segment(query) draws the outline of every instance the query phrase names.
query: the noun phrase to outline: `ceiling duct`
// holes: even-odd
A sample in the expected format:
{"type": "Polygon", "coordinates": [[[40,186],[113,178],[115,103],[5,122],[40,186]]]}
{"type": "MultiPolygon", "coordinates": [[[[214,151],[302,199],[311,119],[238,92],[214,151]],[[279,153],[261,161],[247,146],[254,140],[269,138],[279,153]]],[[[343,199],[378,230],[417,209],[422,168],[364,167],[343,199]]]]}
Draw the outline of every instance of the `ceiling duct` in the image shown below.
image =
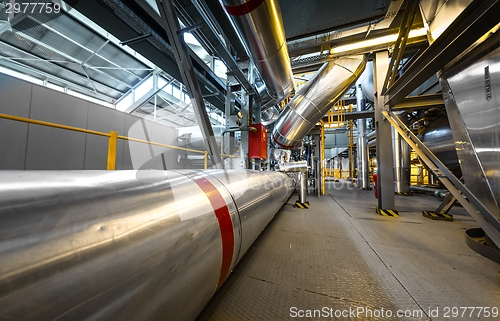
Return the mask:
{"type": "Polygon", "coordinates": [[[339,58],[331,61],[322,66],[315,76],[299,91],[286,107],[284,111],[279,118],[273,131],[273,142],[283,148],[292,148],[298,145],[302,139],[315,125],[334,103],[338,101],[342,96],[354,83],[364,70],[366,63],[366,57],[361,55],[339,58]]]}
{"type": "Polygon", "coordinates": [[[274,0],[250,0],[245,2],[244,0],[221,0],[224,8],[230,18],[242,41],[245,47],[247,52],[257,68],[271,98],[279,101],[287,97],[293,89],[293,76],[290,63],[282,19],[278,1],[274,0]]]}

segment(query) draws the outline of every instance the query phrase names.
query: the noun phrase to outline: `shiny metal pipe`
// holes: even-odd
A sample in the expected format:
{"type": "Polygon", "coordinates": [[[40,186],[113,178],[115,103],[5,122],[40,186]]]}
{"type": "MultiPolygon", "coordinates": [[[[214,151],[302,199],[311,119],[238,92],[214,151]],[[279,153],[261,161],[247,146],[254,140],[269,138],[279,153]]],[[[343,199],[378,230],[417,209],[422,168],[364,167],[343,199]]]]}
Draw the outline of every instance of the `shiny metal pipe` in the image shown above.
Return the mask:
{"type": "Polygon", "coordinates": [[[7,171],[0,173],[0,307],[0,319],[27,320],[194,320],[253,242],[294,190],[296,184],[286,175],[278,172],[232,171],[213,170],[207,171],[7,171]]]}
{"type": "Polygon", "coordinates": [[[366,63],[365,56],[354,56],[341,58],[331,61],[322,66],[315,76],[302,88],[298,92],[287,106],[276,123],[272,136],[273,138],[273,143],[283,148],[292,148],[298,145],[304,136],[308,133],[335,102],[339,100],[342,96],[352,85],[363,71],[366,63]]]}
{"type": "Polygon", "coordinates": [[[308,192],[307,183],[308,178],[307,175],[307,171],[305,172],[300,172],[298,173],[299,181],[297,189],[298,195],[298,202],[302,203],[306,203],[307,199],[307,190],[308,192]]]}
{"type": "Polygon", "coordinates": [[[307,161],[303,160],[305,161],[287,162],[278,164],[278,168],[280,171],[289,172],[306,172],[308,169],[307,161]]]}
{"type": "MultiPolygon", "coordinates": [[[[392,137],[394,161],[394,192],[399,193],[406,193],[410,192],[410,149],[407,143],[401,137],[394,127],[392,127],[392,137]]],[[[405,123],[407,123],[407,112],[403,112],[396,115],[405,123]]]]}
{"type": "Polygon", "coordinates": [[[446,117],[442,117],[431,122],[425,127],[420,136],[422,141],[440,160],[447,168],[453,172],[455,176],[460,177],[462,176],[460,165],[458,159],[455,142],[450,124],[446,117]]]}
{"type": "MultiPolygon", "coordinates": [[[[357,119],[357,163],[358,175],[356,183],[358,188],[362,189],[366,189],[370,188],[368,158],[368,150],[366,134],[366,119],[357,119]]],[[[357,110],[361,111],[365,110],[365,98],[363,93],[362,84],[358,81],[356,84],[356,92],[357,110]]]]}
{"type": "Polygon", "coordinates": [[[223,6],[240,36],[247,52],[257,68],[271,98],[281,100],[287,97],[294,87],[293,82],[293,75],[287,48],[285,34],[278,0],[256,1],[232,0],[221,0],[223,6]]]}

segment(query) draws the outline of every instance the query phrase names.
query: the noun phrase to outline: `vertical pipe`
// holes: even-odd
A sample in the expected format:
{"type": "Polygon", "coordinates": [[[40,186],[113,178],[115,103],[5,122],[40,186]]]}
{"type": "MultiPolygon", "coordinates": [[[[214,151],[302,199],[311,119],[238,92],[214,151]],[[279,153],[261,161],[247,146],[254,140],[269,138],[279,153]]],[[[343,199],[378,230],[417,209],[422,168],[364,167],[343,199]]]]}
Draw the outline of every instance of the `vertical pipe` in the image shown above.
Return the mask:
{"type": "Polygon", "coordinates": [[[354,185],[354,152],[353,154],[354,139],[353,135],[354,135],[354,124],[352,120],[350,120],[349,123],[349,131],[350,129],[349,138],[349,177],[351,181],[351,185],[354,185]]]}
{"type": "MultiPolygon", "coordinates": [[[[410,149],[408,144],[404,141],[396,130],[392,127],[392,137],[394,161],[394,192],[399,193],[410,193],[410,187],[409,183],[410,179],[410,149]]],[[[407,114],[408,113],[404,112],[397,115],[404,123],[407,123],[407,114]]]]}
{"type": "Polygon", "coordinates": [[[401,139],[399,134],[396,129],[393,127],[391,128],[392,136],[393,158],[394,181],[394,193],[401,193],[403,188],[402,187],[401,169],[402,165],[401,139]]]}
{"type": "MultiPolygon", "coordinates": [[[[401,173],[403,192],[406,193],[410,193],[411,168],[411,159],[410,157],[411,149],[408,143],[403,139],[401,139],[402,147],[401,145],[402,157],[402,175],[401,173]]],[[[408,126],[408,117],[407,112],[404,112],[403,122],[408,126]]]]}
{"type": "Polygon", "coordinates": [[[115,170],[116,166],[116,159],[117,139],[118,133],[115,131],[110,131],[108,142],[108,151],[107,166],[107,170],[115,170]]]}
{"type": "Polygon", "coordinates": [[[306,202],[307,194],[307,171],[303,171],[305,172],[300,172],[298,176],[299,176],[298,197],[299,197],[298,201],[301,203],[305,203],[306,202]]]}
{"type": "MultiPolygon", "coordinates": [[[[360,189],[369,189],[369,179],[368,156],[368,150],[366,132],[366,119],[360,118],[357,122],[358,131],[357,140],[357,167],[358,169],[357,186],[360,189]]],[[[366,102],[364,96],[361,83],[357,83],[356,88],[357,111],[364,111],[366,102]]]]}
{"type": "Polygon", "coordinates": [[[320,157],[321,164],[320,162],[321,174],[321,194],[323,195],[326,193],[325,182],[326,167],[325,152],[325,141],[324,125],[323,121],[321,121],[320,142],[321,146],[320,148],[321,152],[320,157]]]}
{"type": "Polygon", "coordinates": [[[378,208],[386,210],[395,208],[394,194],[393,161],[393,155],[392,144],[388,144],[391,140],[391,125],[383,116],[382,111],[389,110],[389,106],[385,105],[385,98],[382,94],[385,77],[388,71],[388,64],[389,60],[387,51],[380,51],[375,54],[374,67],[374,85],[376,92],[375,111],[376,136],[378,183],[378,208]]]}
{"type": "Polygon", "coordinates": [[[205,151],[204,154],[204,169],[208,169],[208,151],[205,151]]]}

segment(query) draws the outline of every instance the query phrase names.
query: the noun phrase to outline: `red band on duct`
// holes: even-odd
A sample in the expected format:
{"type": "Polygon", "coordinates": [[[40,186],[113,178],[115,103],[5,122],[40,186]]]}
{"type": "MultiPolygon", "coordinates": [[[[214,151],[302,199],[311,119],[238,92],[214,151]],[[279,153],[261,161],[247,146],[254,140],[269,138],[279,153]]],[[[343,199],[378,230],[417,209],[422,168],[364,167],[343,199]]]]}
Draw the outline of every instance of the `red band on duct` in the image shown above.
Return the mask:
{"type": "Polygon", "coordinates": [[[233,16],[241,16],[249,13],[258,8],[265,0],[249,0],[243,4],[235,6],[230,6],[224,5],[225,9],[226,9],[227,13],[233,16]]]}
{"type": "Polygon", "coordinates": [[[296,146],[288,146],[284,145],[279,142],[278,141],[274,136],[274,134],[272,137],[274,142],[281,147],[286,149],[290,149],[294,147],[296,146]]]}
{"type": "Polygon", "coordinates": [[[222,284],[229,273],[233,257],[234,249],[234,231],[232,222],[228,207],[221,194],[213,184],[204,177],[201,177],[194,180],[203,191],[209,199],[213,208],[219,224],[222,243],[222,262],[219,280],[216,289],[219,289],[222,284]]]}

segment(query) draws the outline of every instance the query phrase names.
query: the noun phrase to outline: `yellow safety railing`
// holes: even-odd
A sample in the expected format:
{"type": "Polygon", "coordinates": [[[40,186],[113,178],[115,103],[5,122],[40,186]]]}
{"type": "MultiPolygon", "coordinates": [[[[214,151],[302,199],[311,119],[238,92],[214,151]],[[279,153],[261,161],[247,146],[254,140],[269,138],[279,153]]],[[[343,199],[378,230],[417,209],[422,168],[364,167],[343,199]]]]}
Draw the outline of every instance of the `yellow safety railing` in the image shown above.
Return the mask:
{"type": "MultiPolygon", "coordinates": [[[[116,158],[117,140],[119,139],[136,142],[163,147],[196,153],[204,154],[204,169],[208,169],[208,151],[203,151],[186,148],[139,139],[120,135],[115,131],[111,131],[107,133],[65,125],[22,117],[5,114],[0,114],[0,118],[16,121],[39,125],[84,133],[107,137],[108,137],[108,147],[107,170],[115,170],[116,164],[116,158]]],[[[232,155],[221,155],[228,157],[236,157],[232,155]]]]}

